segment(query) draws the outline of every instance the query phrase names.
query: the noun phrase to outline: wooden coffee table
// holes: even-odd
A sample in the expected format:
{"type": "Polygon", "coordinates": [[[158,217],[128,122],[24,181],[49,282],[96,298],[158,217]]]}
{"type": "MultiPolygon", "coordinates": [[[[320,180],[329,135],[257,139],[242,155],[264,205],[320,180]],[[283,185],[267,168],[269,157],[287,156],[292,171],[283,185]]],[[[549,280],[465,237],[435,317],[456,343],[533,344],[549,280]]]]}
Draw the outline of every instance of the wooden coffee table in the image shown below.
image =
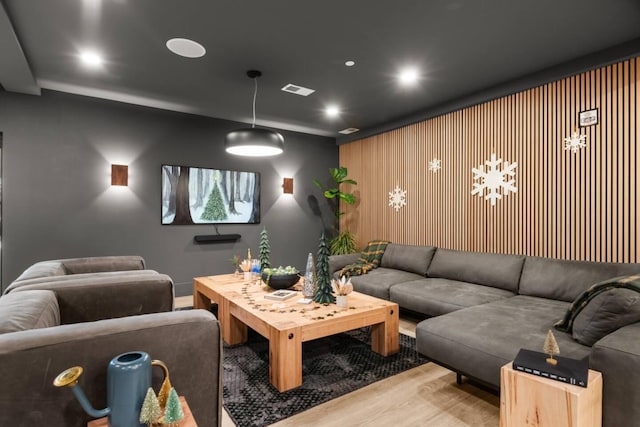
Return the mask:
{"type": "Polygon", "coordinates": [[[194,308],[209,309],[212,301],[218,304],[218,318],[221,324],[223,340],[230,345],[239,344],[247,341],[247,327],[250,327],[269,340],[269,373],[271,385],[283,392],[302,385],[302,343],[308,341],[367,326],[372,326],[371,345],[373,351],[385,356],[396,353],[399,348],[399,311],[398,304],[355,292],[349,294],[349,308],[339,308],[334,304],[325,305],[316,303],[304,304],[297,303],[303,294],[285,301],[275,301],[263,298],[267,293],[255,281],[248,283],[240,277],[229,274],[194,278],[194,308]]]}

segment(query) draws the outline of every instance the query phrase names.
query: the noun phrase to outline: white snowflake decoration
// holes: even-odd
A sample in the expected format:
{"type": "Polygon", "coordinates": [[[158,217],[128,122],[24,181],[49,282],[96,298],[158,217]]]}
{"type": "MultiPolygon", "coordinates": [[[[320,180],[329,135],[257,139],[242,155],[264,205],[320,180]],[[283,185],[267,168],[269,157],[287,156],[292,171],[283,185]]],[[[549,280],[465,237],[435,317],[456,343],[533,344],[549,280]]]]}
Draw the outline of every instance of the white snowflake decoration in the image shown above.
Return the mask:
{"type": "Polygon", "coordinates": [[[503,171],[498,168],[503,159],[496,159],[496,154],[492,152],[490,160],[486,160],[485,163],[488,167],[487,172],[484,172],[482,164],[478,168],[472,168],[473,176],[474,181],[479,180],[481,182],[474,182],[471,194],[480,196],[484,194],[484,189],[488,190],[484,200],[490,200],[491,206],[495,206],[497,200],[502,198],[501,190],[505,196],[512,192],[517,192],[515,185],[515,179],[509,179],[509,177],[515,177],[515,172],[514,170],[517,166],[517,161],[511,164],[505,161],[503,171]]]}
{"type": "Polygon", "coordinates": [[[581,135],[575,130],[570,137],[564,138],[565,144],[564,150],[570,150],[574,153],[576,153],[581,149],[587,147],[586,140],[586,135],[581,135]]]}
{"type": "Polygon", "coordinates": [[[403,190],[398,186],[396,185],[395,189],[391,192],[389,192],[389,206],[392,206],[397,213],[402,206],[406,206],[406,197],[407,191],[403,190]]]}
{"type": "Polygon", "coordinates": [[[441,160],[436,158],[435,158],[429,162],[428,170],[434,173],[441,169],[441,160]]]}

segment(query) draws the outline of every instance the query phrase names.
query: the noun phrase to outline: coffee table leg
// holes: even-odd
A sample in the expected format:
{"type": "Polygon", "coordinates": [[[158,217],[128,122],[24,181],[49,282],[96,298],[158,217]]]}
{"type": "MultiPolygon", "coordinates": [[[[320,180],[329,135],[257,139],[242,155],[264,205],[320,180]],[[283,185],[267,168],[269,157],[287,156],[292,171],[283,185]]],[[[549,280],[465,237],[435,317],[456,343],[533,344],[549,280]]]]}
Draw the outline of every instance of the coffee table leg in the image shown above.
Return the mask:
{"type": "Polygon", "coordinates": [[[247,326],[230,313],[230,301],[223,298],[221,302],[218,305],[218,319],[221,325],[222,329],[223,340],[230,345],[240,344],[247,341],[247,326]]]}
{"type": "Polygon", "coordinates": [[[193,300],[193,309],[201,309],[210,310],[211,306],[211,299],[204,294],[199,291],[197,283],[194,287],[193,300]]]}
{"type": "Polygon", "coordinates": [[[399,349],[399,311],[398,306],[385,308],[387,309],[385,321],[381,323],[372,325],[371,344],[372,351],[380,354],[386,356],[396,353],[399,349]]]}
{"type": "Polygon", "coordinates": [[[302,385],[302,345],[300,328],[294,328],[286,330],[277,330],[271,327],[269,342],[269,375],[271,384],[281,392],[289,390],[298,387],[302,385]]]}

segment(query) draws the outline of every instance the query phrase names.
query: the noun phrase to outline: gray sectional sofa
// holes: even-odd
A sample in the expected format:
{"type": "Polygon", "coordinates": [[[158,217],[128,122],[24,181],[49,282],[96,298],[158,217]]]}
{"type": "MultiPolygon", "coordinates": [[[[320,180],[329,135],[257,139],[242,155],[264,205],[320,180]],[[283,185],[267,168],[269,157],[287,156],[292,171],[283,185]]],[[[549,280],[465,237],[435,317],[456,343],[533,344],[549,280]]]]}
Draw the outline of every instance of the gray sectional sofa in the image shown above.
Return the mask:
{"type": "MultiPolygon", "coordinates": [[[[525,256],[456,251],[428,246],[389,244],[382,258],[380,267],[364,275],[351,277],[355,290],[398,303],[400,307],[426,317],[416,327],[417,350],[432,360],[456,372],[458,376],[465,375],[497,389],[500,385],[500,367],[514,359],[520,348],[541,351],[548,330],[563,318],[572,302],[595,283],[612,278],[640,273],[640,264],[606,263],[571,261],[525,256]]],[[[574,358],[589,357],[590,367],[603,373],[603,425],[607,427],[637,425],[640,414],[640,323],[632,323],[606,335],[590,346],[581,344],[569,333],[554,331],[562,356],[574,358]]],[[[359,254],[330,256],[330,273],[337,277],[342,267],[356,261],[359,254]]],[[[640,294],[629,291],[626,302],[639,307],[640,294]]]]}
{"type": "MultiPolygon", "coordinates": [[[[217,318],[205,310],[173,311],[174,297],[173,283],[170,277],[145,268],[144,260],[136,256],[121,257],[98,257],[48,261],[34,264],[9,286],[0,301],[0,425],[72,427],[86,426],[91,419],[83,410],[71,391],[54,387],[52,383],[57,374],[72,366],[81,366],[84,370],[79,382],[90,401],[97,410],[106,407],[106,370],[110,359],[122,353],[139,350],[146,351],[152,358],[164,361],[169,368],[172,384],[180,395],[184,395],[199,426],[219,426],[221,419],[221,338],[217,318]]],[[[162,372],[154,370],[155,390],[159,389],[162,372]]]]}

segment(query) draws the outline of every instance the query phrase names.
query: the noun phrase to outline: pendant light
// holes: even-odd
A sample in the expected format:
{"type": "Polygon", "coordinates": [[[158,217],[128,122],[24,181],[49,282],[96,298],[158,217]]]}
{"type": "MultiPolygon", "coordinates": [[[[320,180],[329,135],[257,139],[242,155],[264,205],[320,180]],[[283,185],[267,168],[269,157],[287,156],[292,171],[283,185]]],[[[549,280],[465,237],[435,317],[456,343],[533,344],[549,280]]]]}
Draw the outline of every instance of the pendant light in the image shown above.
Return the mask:
{"type": "Polygon", "coordinates": [[[235,130],[228,133],[225,138],[225,151],[235,155],[261,157],[259,156],[271,156],[281,154],[284,150],[284,139],[282,135],[277,132],[267,129],[255,127],[256,115],[256,99],[258,86],[257,79],[262,73],[256,70],[249,70],[246,75],[254,80],[253,111],[253,120],[251,128],[247,128],[235,130]]]}

